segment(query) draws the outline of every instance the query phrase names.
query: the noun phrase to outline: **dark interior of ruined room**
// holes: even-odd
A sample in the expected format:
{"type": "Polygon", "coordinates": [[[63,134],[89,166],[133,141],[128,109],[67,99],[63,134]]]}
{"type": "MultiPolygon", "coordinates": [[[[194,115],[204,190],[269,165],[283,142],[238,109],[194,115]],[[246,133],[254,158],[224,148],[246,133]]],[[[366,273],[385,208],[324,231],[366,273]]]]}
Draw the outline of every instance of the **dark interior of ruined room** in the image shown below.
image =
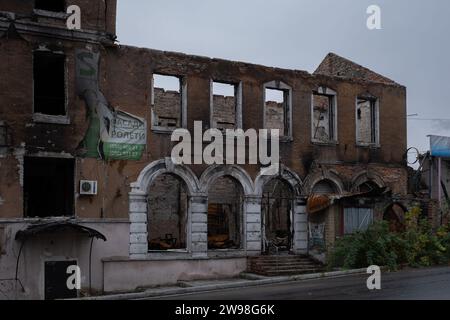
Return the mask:
{"type": "Polygon", "coordinates": [[[188,208],[188,196],[185,183],[172,175],[166,174],[158,177],[149,189],[148,208],[148,230],[149,250],[182,250],[187,248],[186,244],[188,208]]]}
{"type": "Polygon", "coordinates": [[[153,124],[154,126],[166,129],[173,129],[181,127],[182,103],[182,92],[181,79],[177,77],[157,74],[153,74],[153,79],[153,103],[153,117],[154,115],[153,124]]]}
{"type": "Polygon", "coordinates": [[[34,71],[33,75],[34,83],[34,112],[49,115],[66,115],[65,100],[65,56],[61,54],[56,54],[45,51],[36,51],[34,54],[33,64],[34,71]]]}
{"type": "Polygon", "coordinates": [[[74,159],[30,157],[24,158],[24,198],[25,212],[27,217],[49,217],[70,216],[74,214],[74,159]]]}
{"type": "Polygon", "coordinates": [[[267,252],[274,253],[285,252],[290,251],[292,244],[292,207],[293,195],[290,186],[282,180],[274,179],[264,187],[262,202],[263,226],[265,242],[265,248],[267,252]]]}
{"type": "Polygon", "coordinates": [[[55,12],[64,12],[65,10],[65,0],[35,0],[35,9],[50,11],[55,12]]]}
{"type": "Polygon", "coordinates": [[[209,190],[208,195],[208,248],[213,250],[228,249],[241,249],[242,222],[243,190],[239,183],[230,177],[223,177],[216,180],[209,190]]]}
{"type": "Polygon", "coordinates": [[[236,128],[236,118],[237,100],[236,95],[237,89],[235,85],[224,83],[217,82],[213,82],[212,86],[213,94],[212,116],[213,122],[213,127],[219,129],[219,130],[234,129],[236,128]]]}

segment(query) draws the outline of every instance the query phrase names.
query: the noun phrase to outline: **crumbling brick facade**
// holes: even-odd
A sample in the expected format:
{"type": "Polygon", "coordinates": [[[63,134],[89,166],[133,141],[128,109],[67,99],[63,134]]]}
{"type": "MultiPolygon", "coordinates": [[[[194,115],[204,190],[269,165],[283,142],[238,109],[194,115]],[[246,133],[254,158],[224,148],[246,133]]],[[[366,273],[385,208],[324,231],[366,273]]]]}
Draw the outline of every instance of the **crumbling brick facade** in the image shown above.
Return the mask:
{"type": "MultiPolygon", "coordinates": [[[[234,129],[242,122],[242,129],[279,129],[285,133],[286,120],[291,122],[292,136],[281,140],[280,151],[281,170],[277,178],[289,185],[288,204],[280,201],[287,215],[279,221],[289,220],[292,235],[290,251],[308,254],[308,216],[306,212],[306,202],[316,184],[324,180],[330,181],[340,196],[352,194],[364,183],[370,182],[399,196],[407,194],[407,175],[404,155],[406,148],[406,88],[336,55],[330,54],[315,73],[267,67],[258,65],[115,44],[115,0],[95,1],[73,0],[82,9],[82,30],[68,31],[62,19],[33,10],[33,0],[16,1],[0,0],[0,56],[4,63],[0,64],[0,123],[8,132],[7,144],[0,146],[0,227],[5,235],[0,247],[6,254],[0,255],[0,278],[12,277],[18,242],[13,239],[16,231],[43,220],[27,216],[25,208],[27,200],[24,183],[24,164],[30,157],[73,159],[73,212],[63,213],[80,224],[92,226],[107,234],[108,243],[95,245],[93,288],[100,291],[130,290],[132,285],[141,286],[171,283],[181,278],[220,276],[210,268],[215,266],[222,276],[235,275],[245,269],[247,256],[262,254],[267,238],[263,233],[261,212],[264,184],[271,182],[262,175],[260,165],[222,166],[191,165],[175,166],[167,161],[175,144],[171,139],[173,129],[183,127],[193,133],[195,121],[202,121],[204,128],[234,129]],[[138,160],[109,160],[86,156],[86,137],[92,129],[92,115],[85,98],[77,92],[79,52],[99,54],[98,79],[100,90],[113,112],[123,111],[147,123],[145,148],[138,160]],[[219,177],[230,177],[242,187],[242,196],[237,215],[240,222],[227,229],[239,234],[239,248],[231,247],[230,252],[216,252],[208,249],[208,201],[214,197],[208,193],[219,177]],[[36,115],[34,111],[33,54],[37,49],[64,55],[66,105],[67,113],[63,116],[36,115]],[[368,93],[379,100],[379,145],[361,146],[356,143],[357,121],[356,98],[368,93]],[[317,117],[313,110],[313,92],[335,92],[336,135],[332,141],[312,140],[313,124],[317,117]],[[152,204],[161,213],[182,207],[186,232],[177,240],[186,247],[184,251],[168,252],[149,252],[150,234],[160,233],[157,237],[178,233],[171,223],[180,224],[180,218],[150,217],[152,204]],[[290,110],[286,111],[286,105],[275,102],[266,104],[264,97],[265,84],[272,82],[287,84],[290,88],[290,110]],[[182,92],[165,91],[153,87],[152,74],[172,75],[181,79],[182,92]],[[159,188],[151,194],[152,184],[163,174],[174,175],[184,186],[185,193],[177,201],[163,191],[171,188],[170,179],[160,181],[159,188]],[[211,81],[218,80],[239,85],[242,98],[211,95],[211,81]],[[133,270],[144,266],[159,276],[137,285],[133,270]],[[93,196],[81,195],[80,180],[97,181],[98,192],[93,196]],[[125,263],[131,271],[118,277],[118,271],[125,263]],[[198,270],[192,270],[195,259],[203,259],[198,270]],[[217,257],[226,258],[221,266],[213,259],[217,257]],[[158,115],[157,131],[151,114],[158,115]],[[187,261],[180,271],[178,259],[187,261]],[[161,270],[174,275],[170,277],[161,270]]],[[[339,232],[339,209],[325,213],[327,241],[331,244],[339,232]]],[[[65,251],[63,245],[52,251],[52,255],[77,256],[88,249],[83,241],[75,251],[65,251]]],[[[33,266],[43,272],[39,252],[47,247],[45,243],[26,252],[33,256],[33,266]]],[[[29,278],[20,268],[22,278],[30,288],[40,288],[41,284],[29,278]]],[[[223,200],[237,192],[225,184],[223,200]]],[[[43,289],[32,289],[35,297],[43,297],[43,289]]],[[[85,257],[78,262],[88,269],[85,257]]],[[[376,217],[382,218],[383,213],[377,209],[376,217]]],[[[56,217],[46,217],[46,222],[56,217]]]]}

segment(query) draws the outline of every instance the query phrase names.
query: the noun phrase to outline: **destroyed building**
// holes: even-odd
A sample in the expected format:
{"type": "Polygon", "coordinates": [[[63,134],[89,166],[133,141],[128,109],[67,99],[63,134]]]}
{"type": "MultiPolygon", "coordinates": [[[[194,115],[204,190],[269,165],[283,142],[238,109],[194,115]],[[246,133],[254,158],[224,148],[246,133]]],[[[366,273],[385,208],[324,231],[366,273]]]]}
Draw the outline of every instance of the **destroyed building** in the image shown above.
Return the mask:
{"type": "Polygon", "coordinates": [[[0,0],[0,202],[0,291],[13,298],[38,299],[71,296],[61,284],[68,266],[79,265],[81,272],[81,292],[97,293],[131,291],[144,287],[173,284],[180,280],[234,277],[252,267],[251,258],[263,255],[306,255],[322,261],[337,237],[365,229],[373,220],[396,219],[407,207],[401,202],[407,195],[406,134],[406,87],[331,52],[314,73],[128,46],[115,43],[116,0],[24,1],[0,0]],[[279,129],[281,133],[280,148],[281,167],[277,176],[264,176],[260,165],[174,165],[170,159],[172,147],[171,134],[177,127],[193,131],[194,121],[202,121],[205,129],[279,129]],[[82,13],[80,30],[67,30],[66,6],[78,5],[82,13]]]}

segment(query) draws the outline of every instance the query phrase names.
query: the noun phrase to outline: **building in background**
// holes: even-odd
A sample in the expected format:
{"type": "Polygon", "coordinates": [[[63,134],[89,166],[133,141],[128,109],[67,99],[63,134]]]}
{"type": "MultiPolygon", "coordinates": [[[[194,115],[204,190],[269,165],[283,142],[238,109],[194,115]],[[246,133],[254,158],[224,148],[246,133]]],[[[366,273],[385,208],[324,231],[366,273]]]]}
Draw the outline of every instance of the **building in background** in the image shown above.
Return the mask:
{"type": "Polygon", "coordinates": [[[373,220],[388,219],[394,226],[411,203],[408,199],[408,171],[404,156],[406,149],[406,87],[335,54],[329,54],[314,73],[268,67],[246,63],[119,45],[115,41],[116,0],[72,1],[0,0],[0,213],[0,296],[19,299],[71,297],[81,293],[92,294],[134,290],[138,288],[175,284],[180,280],[233,277],[247,270],[268,274],[305,271],[297,264],[288,270],[266,269],[258,260],[260,255],[292,255],[311,260],[306,265],[314,269],[338,237],[367,228],[373,220]],[[280,129],[280,170],[277,176],[264,176],[260,165],[174,165],[170,159],[172,149],[171,134],[177,127],[193,131],[195,121],[202,121],[205,129],[280,129]],[[65,7],[78,4],[82,11],[81,30],[67,30],[65,7]],[[81,270],[81,291],[71,291],[66,287],[67,267],[77,265],[81,270]]]}

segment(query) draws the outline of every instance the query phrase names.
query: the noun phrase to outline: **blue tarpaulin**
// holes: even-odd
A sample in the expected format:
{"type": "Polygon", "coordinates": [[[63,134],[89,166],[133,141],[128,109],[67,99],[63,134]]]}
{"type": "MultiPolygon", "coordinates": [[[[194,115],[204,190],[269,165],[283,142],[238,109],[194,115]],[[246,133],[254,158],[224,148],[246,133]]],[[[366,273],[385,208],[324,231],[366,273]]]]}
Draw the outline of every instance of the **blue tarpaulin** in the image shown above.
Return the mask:
{"type": "Polygon", "coordinates": [[[431,151],[431,155],[435,157],[450,158],[450,137],[436,136],[430,136],[431,151]]]}

